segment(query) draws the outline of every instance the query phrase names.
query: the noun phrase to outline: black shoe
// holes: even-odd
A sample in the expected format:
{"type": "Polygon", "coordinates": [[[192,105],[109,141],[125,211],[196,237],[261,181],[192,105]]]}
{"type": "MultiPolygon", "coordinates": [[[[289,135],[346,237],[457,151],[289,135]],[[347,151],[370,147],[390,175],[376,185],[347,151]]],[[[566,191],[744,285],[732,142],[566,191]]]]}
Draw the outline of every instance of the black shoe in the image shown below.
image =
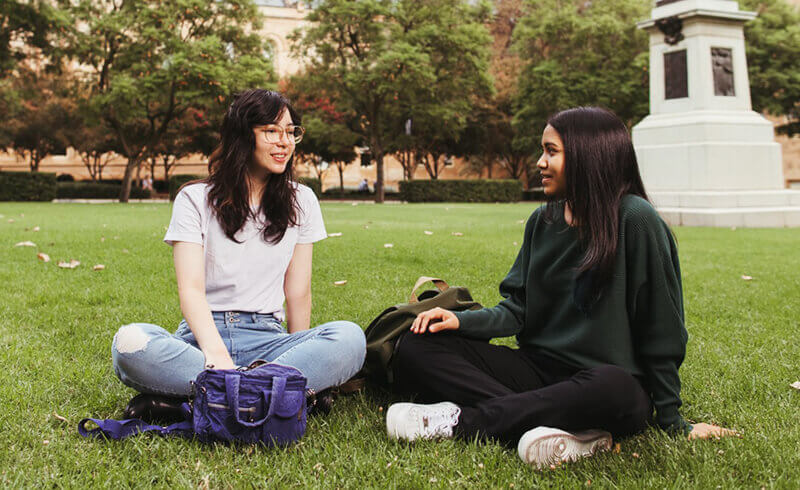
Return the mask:
{"type": "Polygon", "coordinates": [[[318,393],[312,393],[307,398],[307,406],[309,407],[308,414],[310,416],[323,415],[327,415],[331,412],[334,401],[334,393],[332,388],[328,388],[318,393]]]}
{"type": "Polygon", "coordinates": [[[140,419],[150,423],[156,423],[169,424],[185,420],[183,412],[181,408],[182,404],[188,401],[188,398],[172,397],[162,395],[146,394],[142,393],[137,395],[130,400],[123,413],[123,418],[128,419],[140,419]]]}

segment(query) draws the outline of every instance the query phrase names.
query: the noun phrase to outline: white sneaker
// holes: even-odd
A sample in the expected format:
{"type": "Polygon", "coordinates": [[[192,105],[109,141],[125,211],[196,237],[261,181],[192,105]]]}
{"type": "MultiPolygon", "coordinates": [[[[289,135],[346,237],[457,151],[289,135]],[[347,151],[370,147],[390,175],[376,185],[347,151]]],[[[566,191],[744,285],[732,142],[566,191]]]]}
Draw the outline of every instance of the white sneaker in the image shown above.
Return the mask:
{"type": "Polygon", "coordinates": [[[386,417],[387,431],[390,437],[412,441],[416,439],[453,438],[453,429],[457,424],[461,409],[452,402],[442,402],[435,404],[395,403],[388,408],[386,417]]]}
{"type": "Polygon", "coordinates": [[[574,461],[580,458],[590,456],[599,451],[610,450],[612,443],[612,437],[610,433],[599,430],[590,430],[581,432],[571,433],[558,429],[546,427],[538,427],[526,432],[520,439],[518,446],[518,454],[524,462],[539,469],[551,465],[569,461],[574,461]]]}

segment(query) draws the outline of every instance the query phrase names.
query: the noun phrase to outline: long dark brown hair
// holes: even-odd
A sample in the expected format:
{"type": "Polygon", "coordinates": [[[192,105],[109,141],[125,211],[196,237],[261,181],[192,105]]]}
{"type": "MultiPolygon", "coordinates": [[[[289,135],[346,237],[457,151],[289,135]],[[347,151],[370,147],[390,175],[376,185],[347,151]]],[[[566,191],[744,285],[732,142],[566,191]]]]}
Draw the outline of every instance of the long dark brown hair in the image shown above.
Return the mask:
{"type": "Polygon", "coordinates": [[[293,183],[293,154],[282,174],[271,174],[266,183],[258,210],[254,212],[249,203],[250,194],[248,172],[252,165],[255,147],[254,127],[277,123],[285,111],[289,112],[293,125],[301,125],[301,118],[284,96],[277,92],[260,89],[253,89],[236,94],[224,117],[221,128],[220,144],[209,158],[209,175],[205,180],[209,185],[208,199],[216,217],[228,238],[238,243],[235,235],[244,225],[248,218],[265,218],[262,233],[263,239],[269,243],[276,243],[282,240],[287,228],[298,225],[296,189],[293,183]]]}
{"type": "MultiPolygon", "coordinates": [[[[564,145],[564,173],[566,184],[566,194],[560,197],[571,209],[573,220],[586,251],[577,271],[575,298],[580,307],[587,308],[599,298],[604,287],[611,282],[618,247],[619,211],[621,201],[625,195],[632,194],[648,200],[640,174],[634,149],[628,130],[623,121],[610,111],[596,107],[580,107],[562,111],[550,117],[547,123],[557,131],[564,145]]],[[[548,212],[554,213],[559,206],[547,205],[548,212]]]]}

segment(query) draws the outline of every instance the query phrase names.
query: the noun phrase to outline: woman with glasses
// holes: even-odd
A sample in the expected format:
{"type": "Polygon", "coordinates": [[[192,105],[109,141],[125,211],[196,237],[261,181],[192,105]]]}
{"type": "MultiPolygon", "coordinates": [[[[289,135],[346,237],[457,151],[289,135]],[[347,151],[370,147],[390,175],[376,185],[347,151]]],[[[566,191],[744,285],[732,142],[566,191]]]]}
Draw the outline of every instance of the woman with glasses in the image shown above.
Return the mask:
{"type": "Polygon", "coordinates": [[[258,359],[295,367],[308,378],[308,387],[317,393],[345,382],[361,368],[366,350],[362,328],[352,322],[335,321],[310,329],[312,254],[313,243],[327,237],[318,200],[311,189],[293,181],[292,163],[295,147],[305,133],[299,116],[281,94],[256,88],[237,95],[223,119],[220,144],[209,159],[209,177],[184,185],[174,201],[172,219],[163,241],[172,246],[180,304],[184,318],[174,335],[153,324],[137,323],[122,326],[114,337],[112,348],[114,371],[123,383],[141,392],[126,407],[125,417],[167,421],[180,418],[180,403],[190,394],[190,384],[203,369],[226,369],[248,365],[258,359]]]}
{"type": "Polygon", "coordinates": [[[396,403],[387,409],[387,427],[390,437],[409,440],[434,437],[491,438],[516,447],[523,462],[539,467],[587,456],[611,446],[612,438],[638,433],[652,423],[665,430],[698,439],[731,435],[735,432],[705,423],[689,424],[681,415],[679,368],[685,356],[687,339],[678,253],[672,233],[649,202],[639,172],[634,150],[626,125],[610,111],[585,106],[560,112],[549,119],[541,138],[543,153],[537,164],[548,201],[528,218],[521,250],[499,289],[504,300],[494,307],[456,313],[438,308],[421,313],[396,348],[393,367],[399,389],[434,404],[396,403]],[[488,343],[489,338],[516,336],[518,350],[488,343]]]}

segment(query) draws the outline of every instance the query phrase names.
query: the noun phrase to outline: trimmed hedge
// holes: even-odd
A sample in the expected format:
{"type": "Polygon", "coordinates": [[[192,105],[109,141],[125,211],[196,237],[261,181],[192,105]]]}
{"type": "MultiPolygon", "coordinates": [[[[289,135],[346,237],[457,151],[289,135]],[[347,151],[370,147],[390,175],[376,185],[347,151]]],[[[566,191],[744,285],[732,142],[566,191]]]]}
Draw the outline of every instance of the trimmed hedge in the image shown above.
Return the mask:
{"type": "Polygon", "coordinates": [[[186,174],[178,174],[171,177],[170,176],[168,190],[169,188],[169,197],[170,201],[174,201],[175,197],[182,186],[188,182],[205,178],[206,176],[202,175],[186,174]]]}
{"type": "Polygon", "coordinates": [[[400,194],[403,200],[410,202],[516,202],[520,200],[522,195],[522,183],[517,180],[414,180],[414,181],[400,181],[400,194]]]}
{"type": "Polygon", "coordinates": [[[543,188],[537,188],[535,189],[530,189],[522,191],[522,201],[546,201],[547,198],[544,192],[543,188]]]}
{"type": "Polygon", "coordinates": [[[51,201],[56,198],[56,173],[28,172],[0,172],[0,201],[51,201]]]}
{"type": "MultiPolygon", "coordinates": [[[[171,201],[173,201],[181,187],[189,181],[207,178],[203,175],[180,174],[178,175],[173,175],[169,180],[169,196],[171,201]]],[[[322,193],[321,190],[321,182],[318,178],[300,177],[296,181],[311,188],[319,199],[322,193]]]]}
{"type": "MultiPolygon", "coordinates": [[[[357,200],[370,201],[375,199],[375,195],[374,192],[363,192],[346,188],[343,192],[339,187],[331,188],[325,191],[322,196],[322,199],[339,200],[357,200]]],[[[397,192],[384,191],[384,196],[385,200],[400,200],[400,194],[397,192]]]]}
{"type": "MultiPolygon", "coordinates": [[[[57,198],[62,199],[118,199],[121,192],[121,185],[110,183],[82,182],[57,182],[57,198]]],[[[129,198],[134,199],[148,199],[152,196],[150,191],[132,185],[129,198]]]]}
{"type": "Polygon", "coordinates": [[[319,200],[322,195],[322,185],[320,179],[311,177],[301,177],[297,179],[298,183],[305,185],[311,188],[319,200]]]}

